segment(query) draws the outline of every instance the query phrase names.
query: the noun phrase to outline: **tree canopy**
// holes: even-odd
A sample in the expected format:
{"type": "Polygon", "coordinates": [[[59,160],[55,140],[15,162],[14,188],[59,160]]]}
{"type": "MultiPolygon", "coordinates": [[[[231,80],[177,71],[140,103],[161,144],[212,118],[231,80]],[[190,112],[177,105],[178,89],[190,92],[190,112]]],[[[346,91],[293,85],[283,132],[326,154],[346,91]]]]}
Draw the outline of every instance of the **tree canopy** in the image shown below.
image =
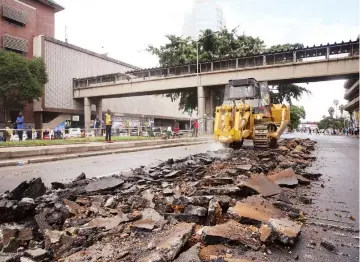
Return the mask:
{"type": "MultiPolygon", "coordinates": [[[[258,37],[254,37],[243,34],[238,35],[236,30],[231,30],[225,29],[218,32],[214,32],[210,30],[203,31],[199,37],[198,45],[199,49],[199,62],[202,62],[214,59],[228,58],[254,54],[270,51],[279,51],[294,48],[303,47],[301,43],[276,45],[267,48],[263,40],[258,37]]],[[[190,38],[186,38],[174,35],[166,35],[168,42],[160,47],[156,47],[151,45],[147,48],[147,51],[157,56],[161,67],[173,66],[188,63],[196,63],[196,40],[190,38]]],[[[310,93],[306,88],[291,84],[292,85],[281,85],[273,87],[279,91],[271,94],[273,100],[277,103],[278,101],[292,103],[292,99],[298,100],[304,93],[310,93]]],[[[185,111],[190,108],[194,110],[197,108],[197,98],[196,91],[182,91],[163,95],[170,98],[174,101],[179,99],[179,109],[185,111]]],[[[214,100],[216,106],[222,103],[224,91],[217,87],[214,94],[214,100]]]]}
{"type": "Polygon", "coordinates": [[[318,128],[321,129],[327,129],[331,128],[336,129],[342,129],[347,126],[348,126],[348,120],[343,118],[344,117],[338,118],[334,118],[330,116],[323,116],[323,118],[318,124],[318,128]]]}
{"type": "Polygon", "coordinates": [[[13,52],[5,51],[0,51],[0,102],[3,106],[5,110],[5,118],[7,118],[7,108],[12,105],[21,106],[28,102],[32,102],[34,99],[38,99],[42,94],[44,85],[48,82],[48,78],[45,64],[42,58],[35,58],[31,60],[27,60],[24,56],[13,52]]]}
{"type": "Polygon", "coordinates": [[[335,111],[333,107],[329,107],[328,112],[331,118],[333,118],[334,114],[335,111]]]}
{"type": "Polygon", "coordinates": [[[291,130],[296,129],[299,125],[301,121],[301,119],[305,119],[306,115],[306,114],[305,110],[303,106],[292,105],[290,108],[290,128],[291,130]]]}

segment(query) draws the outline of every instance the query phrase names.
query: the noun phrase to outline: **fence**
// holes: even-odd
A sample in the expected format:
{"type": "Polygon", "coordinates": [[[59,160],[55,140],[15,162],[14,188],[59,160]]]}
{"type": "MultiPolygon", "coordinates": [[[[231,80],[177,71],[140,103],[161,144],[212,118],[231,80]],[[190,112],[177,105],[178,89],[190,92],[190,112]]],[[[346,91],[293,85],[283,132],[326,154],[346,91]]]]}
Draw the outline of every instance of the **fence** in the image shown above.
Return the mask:
{"type": "MultiPolygon", "coordinates": [[[[4,129],[0,129],[0,141],[20,141],[19,136],[22,136],[22,140],[44,140],[65,139],[97,137],[105,137],[105,129],[101,128],[91,128],[87,133],[84,128],[70,128],[65,130],[53,129],[14,129],[6,128],[4,129]]],[[[158,127],[159,128],[149,128],[145,131],[143,131],[147,129],[141,128],[112,128],[111,136],[115,136],[126,137],[126,136],[143,137],[160,137],[165,134],[166,128],[158,127]]],[[[192,135],[191,130],[179,130],[179,136],[188,136],[192,135]]]]}

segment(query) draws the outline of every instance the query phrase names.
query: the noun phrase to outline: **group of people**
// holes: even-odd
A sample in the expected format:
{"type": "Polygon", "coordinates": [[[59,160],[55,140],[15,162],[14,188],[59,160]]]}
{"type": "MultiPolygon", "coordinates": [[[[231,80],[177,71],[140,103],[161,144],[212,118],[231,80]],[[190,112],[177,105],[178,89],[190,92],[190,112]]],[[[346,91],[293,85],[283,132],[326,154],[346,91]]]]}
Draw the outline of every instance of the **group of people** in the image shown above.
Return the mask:
{"type": "MultiPolygon", "coordinates": [[[[176,137],[180,137],[179,131],[180,131],[179,123],[175,120],[173,126],[169,125],[166,131],[166,137],[169,138],[172,136],[173,138],[176,137]]],[[[198,137],[198,131],[199,125],[197,120],[196,119],[192,121],[191,126],[192,136],[198,137]]]]}
{"type": "Polygon", "coordinates": [[[350,127],[348,128],[344,128],[343,130],[343,134],[348,136],[349,135],[353,135],[358,136],[359,134],[359,128],[357,127],[350,127]]]}

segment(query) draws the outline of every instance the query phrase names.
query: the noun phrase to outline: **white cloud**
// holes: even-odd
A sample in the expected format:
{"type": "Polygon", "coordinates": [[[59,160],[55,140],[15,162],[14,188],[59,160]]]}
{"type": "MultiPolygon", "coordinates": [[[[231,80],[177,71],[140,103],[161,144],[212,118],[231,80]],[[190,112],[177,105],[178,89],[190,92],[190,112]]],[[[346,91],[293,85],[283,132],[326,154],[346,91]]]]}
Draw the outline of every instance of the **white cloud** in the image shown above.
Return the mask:
{"type": "MultiPolygon", "coordinates": [[[[69,42],[97,52],[109,52],[109,56],[142,67],[152,67],[157,65],[157,58],[143,51],[148,44],[159,45],[163,44],[165,40],[164,35],[170,33],[181,34],[185,13],[191,9],[192,0],[121,0],[56,0],[66,9],[56,15],[56,37],[64,41],[65,31],[65,25],[67,25],[69,42]]],[[[228,28],[233,28],[240,24],[239,32],[244,31],[249,35],[258,36],[263,39],[267,45],[292,42],[299,42],[310,46],[317,44],[353,39],[357,37],[359,31],[357,25],[349,26],[342,25],[340,17],[334,20],[334,24],[325,24],[320,16],[306,19],[298,19],[286,16],[286,10],[284,10],[284,16],[280,17],[265,13],[255,12],[238,13],[233,6],[223,1],[224,12],[228,28]]],[[[312,98],[305,97],[297,103],[305,106],[307,113],[307,120],[319,120],[323,114],[327,114],[327,110],[335,98],[341,100],[344,94],[343,81],[330,81],[326,82],[311,83],[307,86],[313,93],[312,98]]],[[[346,103],[344,100],[339,103],[346,103]]]]}

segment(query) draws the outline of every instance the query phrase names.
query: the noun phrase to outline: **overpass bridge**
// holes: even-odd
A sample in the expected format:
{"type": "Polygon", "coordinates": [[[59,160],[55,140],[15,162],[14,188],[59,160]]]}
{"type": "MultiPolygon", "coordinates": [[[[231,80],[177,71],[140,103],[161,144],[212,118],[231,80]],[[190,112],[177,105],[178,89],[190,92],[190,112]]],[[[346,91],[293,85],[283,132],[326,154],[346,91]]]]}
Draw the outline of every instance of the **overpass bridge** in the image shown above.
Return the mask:
{"type": "Polygon", "coordinates": [[[95,103],[100,112],[102,111],[101,98],[107,98],[167,93],[175,91],[197,88],[199,123],[204,124],[206,115],[212,116],[213,108],[211,86],[225,86],[230,79],[245,78],[253,77],[259,81],[268,81],[270,85],[285,83],[293,83],[310,82],[340,79],[356,78],[359,74],[359,40],[297,49],[286,50],[279,52],[265,53],[249,56],[209,61],[199,64],[198,73],[196,64],[181,65],[165,68],[154,68],[131,71],[124,74],[115,74],[98,76],[73,80],[73,99],[84,99],[85,123],[90,122],[90,112],[91,104],[95,103]]]}

